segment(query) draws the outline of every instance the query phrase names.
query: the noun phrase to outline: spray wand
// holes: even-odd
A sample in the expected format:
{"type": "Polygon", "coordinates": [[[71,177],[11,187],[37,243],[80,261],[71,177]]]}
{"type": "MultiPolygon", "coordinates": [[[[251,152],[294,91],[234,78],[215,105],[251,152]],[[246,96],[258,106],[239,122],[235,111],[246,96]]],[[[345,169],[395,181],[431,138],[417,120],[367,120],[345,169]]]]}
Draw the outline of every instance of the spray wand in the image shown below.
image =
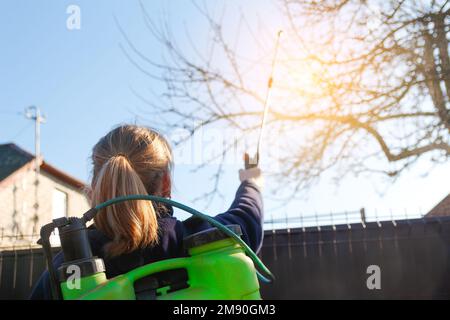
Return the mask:
{"type": "Polygon", "coordinates": [[[250,157],[246,152],[244,156],[245,165],[245,169],[253,168],[258,166],[259,162],[261,148],[264,132],[266,122],[269,109],[269,103],[268,103],[273,83],[273,77],[277,58],[280,39],[283,30],[279,30],[277,34],[277,38],[275,47],[274,54],[271,66],[271,70],[268,81],[267,87],[266,94],[263,107],[263,116],[259,132],[259,134],[256,153],[254,157],[250,157]]]}

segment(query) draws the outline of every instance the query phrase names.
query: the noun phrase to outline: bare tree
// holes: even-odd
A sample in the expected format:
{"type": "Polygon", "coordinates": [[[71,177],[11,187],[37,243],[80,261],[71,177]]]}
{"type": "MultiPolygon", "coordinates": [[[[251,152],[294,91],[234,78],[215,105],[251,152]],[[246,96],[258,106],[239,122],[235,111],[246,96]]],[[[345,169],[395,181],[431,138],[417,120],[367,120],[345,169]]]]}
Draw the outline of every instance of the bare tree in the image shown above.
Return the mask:
{"type": "MultiPolygon", "coordinates": [[[[436,163],[448,162],[450,154],[450,66],[449,48],[450,1],[380,0],[327,0],[323,1],[283,0],[278,6],[288,22],[286,33],[290,36],[282,43],[276,72],[268,124],[267,146],[277,145],[276,154],[265,154],[282,165],[272,173],[278,184],[273,185],[275,189],[292,191],[294,196],[301,189],[307,187],[326,171],[333,167],[337,180],[349,173],[380,172],[394,178],[419,159],[424,157],[436,163]]],[[[240,18],[236,33],[244,25],[261,47],[261,57],[244,57],[236,48],[236,43],[227,38],[223,27],[226,21],[216,18],[204,7],[198,6],[198,10],[209,25],[211,34],[208,44],[200,51],[197,39],[187,37],[193,45],[195,55],[187,55],[177,45],[168,25],[157,26],[150,18],[142,5],[145,21],[149,30],[167,49],[166,59],[160,63],[150,60],[124,35],[128,45],[123,49],[135,65],[150,76],[165,82],[167,90],[160,99],[149,98],[139,93],[135,93],[163,117],[170,114],[173,121],[166,126],[187,128],[192,135],[201,127],[216,126],[236,128],[238,141],[258,129],[265,92],[264,83],[267,78],[257,81],[247,74],[249,69],[261,68],[267,73],[271,54],[270,39],[261,39],[258,27],[250,27],[245,17],[240,18]],[[154,69],[149,71],[144,65],[154,69]]],[[[233,148],[235,140],[225,141],[223,151],[213,157],[222,157],[233,148]]]]}

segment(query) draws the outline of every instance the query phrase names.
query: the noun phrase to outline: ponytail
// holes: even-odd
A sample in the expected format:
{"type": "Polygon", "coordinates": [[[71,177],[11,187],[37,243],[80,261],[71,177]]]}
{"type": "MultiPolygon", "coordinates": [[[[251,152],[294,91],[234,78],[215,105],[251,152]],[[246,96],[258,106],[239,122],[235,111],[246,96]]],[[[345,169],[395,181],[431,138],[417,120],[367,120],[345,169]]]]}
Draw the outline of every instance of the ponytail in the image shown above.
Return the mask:
{"type": "MultiPolygon", "coordinates": [[[[152,202],[139,200],[137,201],[128,201],[110,206],[100,211],[96,216],[94,220],[97,228],[105,233],[112,241],[107,244],[104,248],[106,255],[111,257],[131,252],[139,248],[155,245],[158,241],[158,225],[157,216],[154,208],[152,202]]],[[[126,156],[121,154],[118,154],[111,157],[104,163],[97,175],[93,186],[92,195],[92,201],[94,205],[119,196],[123,196],[135,194],[148,194],[146,187],[126,156]]]]}

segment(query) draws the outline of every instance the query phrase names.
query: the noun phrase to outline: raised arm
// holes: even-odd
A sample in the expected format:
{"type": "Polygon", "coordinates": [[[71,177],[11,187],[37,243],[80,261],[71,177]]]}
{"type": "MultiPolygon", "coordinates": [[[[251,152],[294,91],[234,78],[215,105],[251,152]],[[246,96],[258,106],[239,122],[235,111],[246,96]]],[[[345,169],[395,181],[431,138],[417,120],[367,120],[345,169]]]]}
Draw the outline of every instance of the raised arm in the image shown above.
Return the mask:
{"type": "MultiPolygon", "coordinates": [[[[214,218],[223,224],[236,224],[240,225],[243,233],[243,239],[255,252],[259,251],[262,245],[263,237],[263,202],[261,194],[261,184],[253,179],[243,179],[236,193],[235,199],[229,209],[224,213],[218,215],[214,218]]],[[[259,171],[256,173],[259,177],[261,174],[259,168],[250,169],[248,170],[259,171]]]]}
{"type": "MultiPolygon", "coordinates": [[[[263,181],[260,168],[254,168],[240,171],[239,176],[241,183],[236,193],[235,198],[229,209],[225,212],[214,217],[219,222],[226,225],[233,224],[237,224],[241,227],[243,234],[242,238],[255,252],[259,251],[261,247],[263,238],[263,202],[261,192],[263,181]]],[[[196,217],[192,217],[183,222],[187,234],[191,234],[205,229],[212,228],[210,224],[196,217]]]]}

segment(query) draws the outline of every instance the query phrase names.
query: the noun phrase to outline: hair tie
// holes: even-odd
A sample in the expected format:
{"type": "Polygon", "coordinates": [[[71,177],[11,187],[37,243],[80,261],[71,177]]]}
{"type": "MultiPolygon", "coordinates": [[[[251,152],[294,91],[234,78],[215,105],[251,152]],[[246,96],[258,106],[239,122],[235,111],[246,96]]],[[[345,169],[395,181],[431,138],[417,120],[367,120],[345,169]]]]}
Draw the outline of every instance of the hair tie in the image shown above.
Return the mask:
{"type": "Polygon", "coordinates": [[[129,160],[127,155],[123,153],[118,153],[114,155],[113,154],[112,158],[119,157],[123,157],[128,160],[129,160]]]}

